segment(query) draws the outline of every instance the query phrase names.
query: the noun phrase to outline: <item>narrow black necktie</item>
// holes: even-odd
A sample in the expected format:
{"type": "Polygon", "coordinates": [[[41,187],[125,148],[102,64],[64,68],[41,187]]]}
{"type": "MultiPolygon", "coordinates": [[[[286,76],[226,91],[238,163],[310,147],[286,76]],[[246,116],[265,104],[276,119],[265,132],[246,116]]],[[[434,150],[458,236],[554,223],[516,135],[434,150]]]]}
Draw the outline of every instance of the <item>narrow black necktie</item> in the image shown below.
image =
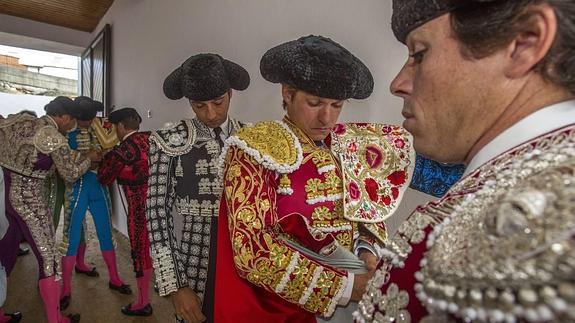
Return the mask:
{"type": "Polygon", "coordinates": [[[216,127],[215,129],[214,127],[215,138],[220,146],[220,148],[224,146],[224,143],[222,137],[221,138],[222,131],[221,127],[216,127]]]}
{"type": "Polygon", "coordinates": [[[319,141],[314,141],[314,142],[317,147],[326,148],[326,147],[325,143],[321,140],[319,141]]]}

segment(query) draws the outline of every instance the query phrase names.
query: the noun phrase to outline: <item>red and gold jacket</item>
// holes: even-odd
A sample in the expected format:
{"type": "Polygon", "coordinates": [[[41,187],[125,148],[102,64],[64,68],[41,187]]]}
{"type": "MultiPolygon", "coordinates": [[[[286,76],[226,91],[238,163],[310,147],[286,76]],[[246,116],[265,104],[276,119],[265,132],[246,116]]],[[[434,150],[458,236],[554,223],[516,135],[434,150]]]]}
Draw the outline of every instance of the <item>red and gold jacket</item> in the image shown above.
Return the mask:
{"type": "Polygon", "coordinates": [[[222,158],[226,158],[223,170],[224,189],[219,214],[215,315],[215,322],[250,322],[257,318],[263,322],[315,322],[315,315],[328,317],[332,315],[346,287],[348,275],[346,271],[319,262],[293,247],[293,242],[318,254],[328,256],[340,247],[352,251],[361,243],[373,246],[386,240],[384,221],[394,211],[408,185],[414,158],[409,135],[400,127],[369,124],[338,125],[325,143],[327,147],[319,147],[285,117],[283,121],[268,121],[244,128],[228,139],[222,158]]]}

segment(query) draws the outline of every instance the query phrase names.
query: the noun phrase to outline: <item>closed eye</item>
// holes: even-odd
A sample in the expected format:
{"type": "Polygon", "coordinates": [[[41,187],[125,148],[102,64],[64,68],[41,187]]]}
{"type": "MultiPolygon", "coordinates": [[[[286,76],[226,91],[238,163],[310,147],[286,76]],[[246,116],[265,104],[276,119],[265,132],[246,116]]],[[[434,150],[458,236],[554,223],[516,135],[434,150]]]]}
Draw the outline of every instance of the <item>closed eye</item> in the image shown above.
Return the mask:
{"type": "Polygon", "coordinates": [[[413,60],[413,63],[416,64],[420,64],[422,61],[424,57],[424,55],[427,51],[427,49],[424,49],[409,55],[413,60]]]}

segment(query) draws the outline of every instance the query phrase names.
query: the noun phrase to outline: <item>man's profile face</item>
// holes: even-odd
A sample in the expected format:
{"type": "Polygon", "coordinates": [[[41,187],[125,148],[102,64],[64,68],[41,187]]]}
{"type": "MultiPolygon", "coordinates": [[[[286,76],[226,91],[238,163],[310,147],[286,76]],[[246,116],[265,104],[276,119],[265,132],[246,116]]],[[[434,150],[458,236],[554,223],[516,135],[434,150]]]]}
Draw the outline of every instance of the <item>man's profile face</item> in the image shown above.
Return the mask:
{"type": "Polygon", "coordinates": [[[58,124],[58,129],[60,133],[65,134],[71,130],[76,126],[76,119],[72,117],[72,116],[68,114],[65,114],[60,116],[52,117],[57,124],[58,124]]]}
{"type": "Polygon", "coordinates": [[[122,122],[119,122],[115,124],[115,128],[116,134],[119,140],[121,140],[123,139],[126,134],[127,136],[128,131],[122,122]]]}
{"type": "Polygon", "coordinates": [[[482,135],[494,123],[498,116],[490,107],[496,104],[505,88],[501,64],[502,54],[497,52],[484,58],[476,59],[464,57],[457,39],[453,36],[449,13],[445,14],[411,31],[406,40],[410,56],[408,60],[391,84],[391,93],[404,99],[402,114],[406,119],[402,125],[414,136],[414,147],[421,154],[443,162],[459,162],[464,160],[472,147],[482,135]]]}
{"type": "Polygon", "coordinates": [[[210,128],[215,128],[220,126],[226,121],[228,114],[232,92],[233,91],[229,90],[221,96],[211,100],[207,101],[194,101],[190,100],[190,104],[198,119],[203,123],[210,128]]]}
{"type": "Polygon", "coordinates": [[[328,136],[336,124],[344,104],[344,100],[337,100],[319,97],[300,90],[288,90],[287,85],[282,85],[282,92],[284,101],[286,105],[287,114],[289,118],[296,126],[310,137],[313,141],[322,141],[328,136]]]}
{"type": "Polygon", "coordinates": [[[94,119],[92,119],[88,120],[77,120],[77,123],[78,127],[85,128],[91,127],[90,126],[93,120],[94,119]]]}

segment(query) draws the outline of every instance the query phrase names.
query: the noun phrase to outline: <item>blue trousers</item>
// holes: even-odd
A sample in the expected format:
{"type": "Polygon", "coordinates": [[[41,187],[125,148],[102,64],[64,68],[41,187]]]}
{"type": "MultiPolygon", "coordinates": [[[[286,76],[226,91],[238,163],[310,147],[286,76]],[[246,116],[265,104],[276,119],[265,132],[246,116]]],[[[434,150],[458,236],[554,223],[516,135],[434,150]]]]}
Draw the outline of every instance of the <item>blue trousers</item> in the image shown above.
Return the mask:
{"type": "Polygon", "coordinates": [[[109,200],[107,189],[98,182],[96,173],[89,171],[80,178],[74,185],[74,189],[70,203],[71,217],[68,235],[69,243],[66,256],[76,256],[78,249],[82,231],[82,226],[87,210],[90,210],[95,224],[96,231],[100,246],[101,251],[109,251],[114,249],[112,238],[110,216],[111,206],[109,200]]]}

